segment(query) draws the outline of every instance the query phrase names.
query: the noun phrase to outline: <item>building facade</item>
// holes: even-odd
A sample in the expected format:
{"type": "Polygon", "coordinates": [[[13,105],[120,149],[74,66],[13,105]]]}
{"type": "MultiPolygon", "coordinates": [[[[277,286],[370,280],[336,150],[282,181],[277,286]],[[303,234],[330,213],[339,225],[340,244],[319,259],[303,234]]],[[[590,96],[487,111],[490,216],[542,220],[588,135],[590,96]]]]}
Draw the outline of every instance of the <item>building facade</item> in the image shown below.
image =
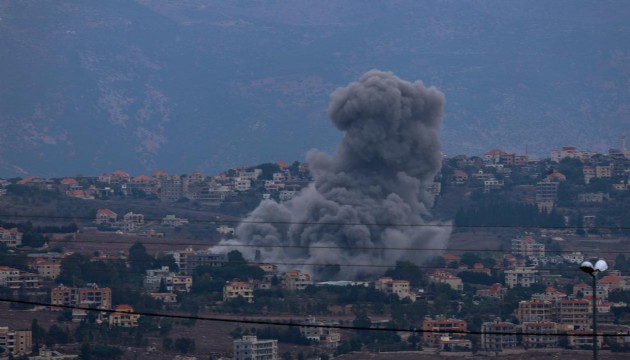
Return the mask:
{"type": "Polygon", "coordinates": [[[278,340],[260,340],[255,336],[243,336],[242,339],[236,340],[233,341],[234,360],[278,360],[278,340]]]}

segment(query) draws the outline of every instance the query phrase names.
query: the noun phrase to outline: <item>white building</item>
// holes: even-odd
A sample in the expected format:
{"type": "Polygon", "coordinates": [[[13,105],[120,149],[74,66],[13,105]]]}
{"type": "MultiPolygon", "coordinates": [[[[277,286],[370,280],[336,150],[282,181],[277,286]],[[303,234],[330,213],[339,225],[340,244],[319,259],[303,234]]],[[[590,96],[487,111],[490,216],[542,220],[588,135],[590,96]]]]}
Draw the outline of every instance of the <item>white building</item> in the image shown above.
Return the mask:
{"type": "Polygon", "coordinates": [[[249,190],[251,187],[251,180],[249,179],[240,178],[236,180],[234,186],[235,186],[235,190],[241,192],[249,190]]]}
{"type": "Polygon", "coordinates": [[[513,288],[518,285],[520,285],[523,287],[530,287],[532,284],[537,283],[537,278],[538,270],[530,267],[518,267],[511,270],[505,270],[505,280],[507,288],[513,288]]]}
{"type": "Polygon", "coordinates": [[[278,360],[278,340],[260,340],[255,336],[243,336],[242,340],[234,340],[234,360],[278,360]]]}
{"type": "Polygon", "coordinates": [[[574,252],[567,254],[563,254],[562,256],[565,261],[576,264],[581,264],[584,260],[584,256],[585,255],[580,252],[574,252]]]}
{"type": "Polygon", "coordinates": [[[341,340],[341,336],[338,329],[326,326],[328,324],[323,321],[318,321],[314,316],[309,316],[304,322],[304,326],[300,326],[300,333],[306,338],[326,347],[332,348],[336,348],[339,344],[341,340]]]}
{"type": "Polygon", "coordinates": [[[169,214],[171,215],[166,215],[162,220],[162,225],[167,226],[179,227],[180,226],[189,223],[188,219],[183,218],[179,218],[175,215],[173,214],[169,214]]]}
{"type": "Polygon", "coordinates": [[[279,194],[279,199],[282,201],[287,201],[293,198],[297,193],[297,191],[291,190],[281,190],[279,194]]]}

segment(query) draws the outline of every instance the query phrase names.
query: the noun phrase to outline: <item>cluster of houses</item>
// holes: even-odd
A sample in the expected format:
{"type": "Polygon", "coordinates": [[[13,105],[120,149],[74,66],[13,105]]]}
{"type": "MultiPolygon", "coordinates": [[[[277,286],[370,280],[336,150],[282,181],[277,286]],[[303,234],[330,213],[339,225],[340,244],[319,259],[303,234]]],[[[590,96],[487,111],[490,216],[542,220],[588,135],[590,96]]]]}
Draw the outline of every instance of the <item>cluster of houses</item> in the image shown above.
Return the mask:
{"type": "MultiPolygon", "coordinates": [[[[534,294],[528,299],[521,300],[513,316],[518,322],[498,321],[486,322],[482,324],[481,346],[482,350],[495,351],[519,347],[532,348],[566,346],[572,348],[592,347],[593,336],[592,332],[593,320],[592,306],[593,296],[593,286],[582,282],[575,285],[573,280],[537,268],[540,264],[557,263],[575,264],[576,268],[586,257],[583,253],[576,252],[560,255],[546,256],[544,244],[540,243],[530,233],[512,240],[511,254],[504,255],[504,261],[490,270],[478,262],[471,267],[459,263],[460,256],[445,253],[444,258],[447,267],[435,270],[429,277],[429,281],[447,284],[454,290],[463,291],[462,280],[457,275],[463,271],[483,272],[489,275],[491,272],[504,274],[504,284],[497,283],[490,286],[477,285],[476,295],[478,299],[488,298],[503,300],[510,290],[516,287],[530,288],[534,283],[547,286],[544,292],[534,294]],[[561,337],[555,335],[561,332],[567,340],[565,344],[560,343],[561,337]],[[559,288],[573,288],[570,294],[557,290],[559,288]]],[[[596,290],[597,321],[600,330],[610,334],[620,334],[613,339],[621,346],[627,346],[630,332],[630,327],[616,324],[612,309],[617,306],[622,307],[628,305],[622,302],[613,302],[608,299],[609,294],[616,290],[630,290],[630,277],[621,275],[618,270],[609,270],[598,281],[596,290]]],[[[472,345],[465,334],[466,320],[438,317],[425,319],[422,329],[436,331],[423,333],[424,346],[443,350],[469,350],[472,345]]],[[[600,338],[597,346],[602,347],[603,342],[600,338]]]]}
{"type": "Polygon", "coordinates": [[[118,218],[118,214],[111,210],[106,208],[102,209],[98,209],[96,213],[95,224],[100,227],[105,227],[119,230],[127,232],[131,232],[141,228],[145,223],[144,216],[145,215],[131,212],[125,213],[121,219],[118,218]]]}
{"type": "MultiPolygon", "coordinates": [[[[219,203],[242,193],[258,189],[264,189],[263,198],[275,198],[282,201],[289,200],[311,179],[307,164],[302,164],[292,170],[290,166],[283,161],[278,161],[277,165],[279,170],[271,174],[271,178],[262,179],[263,169],[257,168],[237,167],[213,176],[207,176],[198,171],[182,175],[170,174],[161,170],[156,170],[150,175],[131,176],[127,171],[119,170],[93,177],[84,176],[71,178],[55,179],[46,179],[33,176],[19,180],[16,184],[31,186],[48,190],[56,190],[68,196],[88,200],[113,196],[154,196],[165,202],[175,202],[184,198],[205,203],[219,203]]],[[[0,196],[6,194],[6,186],[11,183],[0,178],[0,196]]]]}
{"type": "MultiPolygon", "coordinates": [[[[256,359],[275,360],[280,359],[278,352],[278,340],[274,339],[259,339],[254,335],[247,335],[233,341],[233,360],[249,360],[256,359]]],[[[335,349],[341,341],[341,335],[339,329],[330,326],[339,325],[337,322],[330,322],[318,320],[314,316],[310,316],[301,322],[304,325],[299,327],[300,334],[307,339],[323,348],[331,349],[335,349]]]]}
{"type": "MultiPolygon", "coordinates": [[[[535,202],[541,211],[551,211],[557,205],[559,184],[567,180],[566,175],[552,169],[544,177],[540,177],[539,160],[529,159],[527,155],[520,155],[505,152],[496,148],[487,152],[481,157],[468,157],[464,155],[459,155],[449,159],[456,168],[446,180],[453,185],[479,187],[486,193],[502,189],[505,185],[504,179],[509,178],[517,167],[521,173],[528,174],[531,178],[536,180],[531,190],[532,198],[523,200],[535,202]]],[[[551,150],[550,163],[558,163],[564,159],[579,159],[582,164],[583,180],[585,184],[589,184],[593,178],[611,180],[615,191],[629,191],[630,165],[630,152],[626,148],[625,136],[622,136],[622,150],[611,149],[607,155],[584,151],[578,151],[575,146],[565,146],[559,149],[551,150]]],[[[602,192],[585,192],[578,195],[577,200],[582,203],[599,203],[610,200],[610,194],[602,192]]],[[[523,184],[521,193],[528,194],[523,184]]]]}
{"type": "Polygon", "coordinates": [[[299,270],[289,270],[282,274],[278,272],[277,266],[273,264],[259,264],[258,266],[266,273],[262,281],[255,280],[243,281],[232,281],[223,286],[223,301],[230,301],[241,297],[250,303],[254,301],[254,290],[263,289],[270,289],[272,286],[272,279],[277,277],[280,281],[280,287],[289,290],[303,290],[308,286],[313,285],[313,281],[309,273],[299,270]]]}
{"type": "MultiPolygon", "coordinates": [[[[572,348],[592,347],[593,336],[592,329],[593,324],[592,303],[593,290],[590,284],[580,283],[573,286],[572,294],[566,294],[549,285],[544,292],[533,294],[530,299],[520,301],[515,314],[518,323],[498,320],[483,323],[481,329],[481,349],[489,351],[497,351],[519,347],[531,348],[554,347],[561,347],[561,337],[555,335],[561,333],[566,335],[567,343],[562,345],[572,348]]],[[[615,306],[627,306],[623,303],[614,303],[607,300],[609,292],[618,289],[625,290],[630,289],[630,280],[615,274],[609,274],[599,279],[597,289],[597,320],[600,331],[610,334],[619,334],[614,340],[624,347],[630,333],[630,327],[614,324],[614,317],[611,308],[615,306]]],[[[424,319],[423,330],[440,330],[440,332],[423,334],[423,340],[426,346],[453,350],[455,346],[462,350],[470,349],[472,345],[465,335],[466,320],[439,317],[434,319],[424,319]]],[[[500,284],[495,284],[486,289],[477,290],[477,296],[503,299],[509,290],[500,284]]],[[[597,345],[601,348],[604,343],[600,337],[597,345]]]]}
{"type": "Polygon", "coordinates": [[[56,279],[59,275],[61,270],[61,263],[60,265],[61,254],[53,253],[45,254],[28,254],[29,260],[27,264],[30,271],[26,271],[6,266],[0,266],[0,286],[14,290],[25,289],[37,289],[41,288],[43,282],[56,279]]]}
{"type": "MultiPolygon", "coordinates": [[[[116,212],[106,208],[102,208],[97,210],[94,222],[101,229],[115,230],[123,232],[137,232],[150,223],[157,223],[157,221],[147,222],[143,214],[131,212],[127,212],[120,218],[116,212]]],[[[159,222],[162,226],[175,228],[180,227],[189,223],[189,220],[185,218],[181,218],[173,214],[170,214],[163,217],[159,222]]],[[[148,230],[141,233],[150,236],[163,236],[163,233],[154,231],[155,229],[148,230]]]]}

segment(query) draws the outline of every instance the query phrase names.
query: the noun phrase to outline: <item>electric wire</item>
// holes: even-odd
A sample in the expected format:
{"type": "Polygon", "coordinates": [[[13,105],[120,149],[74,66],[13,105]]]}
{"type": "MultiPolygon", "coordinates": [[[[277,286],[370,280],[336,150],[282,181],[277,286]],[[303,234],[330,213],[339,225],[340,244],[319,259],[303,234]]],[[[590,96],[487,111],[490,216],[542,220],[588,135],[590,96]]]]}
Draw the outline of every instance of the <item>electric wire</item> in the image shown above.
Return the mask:
{"type": "MultiPolygon", "coordinates": [[[[129,311],[124,311],[125,314],[176,319],[210,321],[232,323],[257,325],[280,326],[322,328],[344,330],[375,331],[400,332],[415,333],[455,334],[468,335],[511,335],[534,336],[575,336],[575,334],[559,332],[515,332],[493,331],[450,330],[440,330],[430,329],[383,327],[348,326],[331,324],[316,324],[274,321],[245,319],[236,319],[217,317],[209,317],[194,315],[182,315],[151,312],[129,311]]],[[[0,298],[0,302],[28,305],[50,307],[65,309],[101,312],[112,314],[121,312],[114,309],[97,309],[86,307],[58,304],[16,299],[0,298]]],[[[604,333],[598,333],[597,336],[608,337],[618,337],[627,335],[604,333]]]]}
{"type": "MultiPolygon", "coordinates": [[[[349,267],[372,268],[388,269],[403,268],[414,268],[424,270],[439,270],[465,272],[475,272],[474,268],[449,268],[445,266],[433,265],[417,265],[411,262],[403,262],[395,264],[339,264],[335,263],[295,262],[271,261],[247,261],[243,263],[249,266],[270,265],[304,267],[310,266],[315,267],[349,267]]],[[[88,259],[89,262],[94,263],[102,262],[105,263],[126,262],[124,263],[138,264],[159,263],[160,259],[140,259],[106,258],[93,257],[88,259]]],[[[565,268],[559,267],[544,267],[538,266],[535,270],[544,271],[573,271],[580,273],[579,269],[568,268],[569,265],[565,264],[565,268]]],[[[76,264],[83,263],[81,259],[65,257],[59,261],[61,264],[65,263],[70,264],[74,263],[76,264]]],[[[630,277],[630,270],[628,271],[623,271],[622,274],[628,273],[630,277]]],[[[221,264],[230,264],[227,261],[221,264]]],[[[498,270],[511,270],[509,269],[495,269],[498,270]]],[[[213,266],[212,264],[207,264],[207,266],[213,266]]],[[[494,270],[491,268],[484,268],[490,270],[494,270]]],[[[214,266],[218,268],[221,266],[214,266]]]]}

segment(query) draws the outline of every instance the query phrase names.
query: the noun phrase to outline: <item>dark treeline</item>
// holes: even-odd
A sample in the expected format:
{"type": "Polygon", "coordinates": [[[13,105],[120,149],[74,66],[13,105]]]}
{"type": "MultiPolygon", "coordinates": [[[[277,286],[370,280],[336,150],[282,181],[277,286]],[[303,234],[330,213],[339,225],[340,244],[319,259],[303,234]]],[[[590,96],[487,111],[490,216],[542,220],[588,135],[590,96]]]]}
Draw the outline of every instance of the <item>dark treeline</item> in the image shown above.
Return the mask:
{"type": "Polygon", "coordinates": [[[7,228],[17,228],[21,232],[26,234],[35,233],[43,234],[46,233],[73,233],[78,230],[78,226],[74,223],[66,225],[62,225],[34,226],[30,221],[18,223],[0,221],[0,227],[7,228]]]}
{"type": "Polygon", "coordinates": [[[555,209],[549,213],[539,211],[536,205],[523,204],[512,202],[506,202],[494,200],[482,200],[476,206],[466,209],[460,209],[455,216],[455,226],[460,228],[473,227],[496,226],[513,226],[536,227],[559,227],[564,226],[564,217],[556,212],[555,209]]]}

